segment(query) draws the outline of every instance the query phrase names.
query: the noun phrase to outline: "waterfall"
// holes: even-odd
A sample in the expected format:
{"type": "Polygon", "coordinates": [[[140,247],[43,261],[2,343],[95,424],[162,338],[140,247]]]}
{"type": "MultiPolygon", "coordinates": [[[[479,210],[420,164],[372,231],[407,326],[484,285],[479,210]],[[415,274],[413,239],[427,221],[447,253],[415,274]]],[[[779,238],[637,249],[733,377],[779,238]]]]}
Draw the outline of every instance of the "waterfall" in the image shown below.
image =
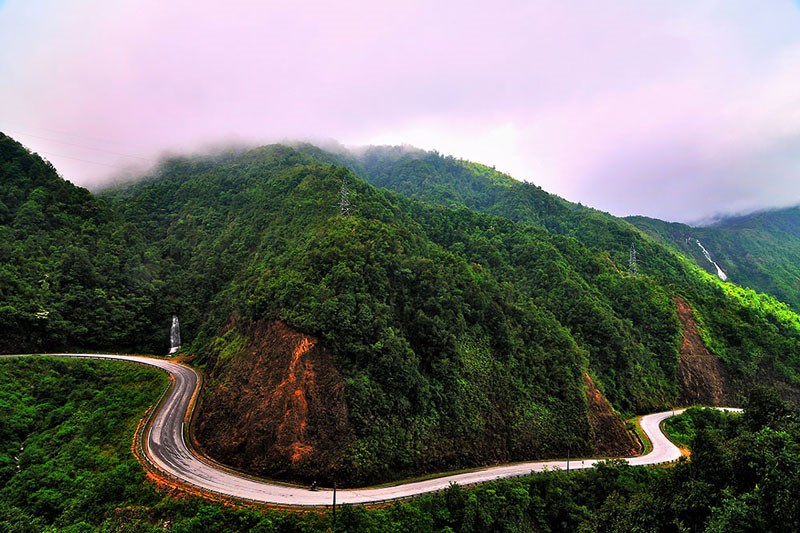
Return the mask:
{"type": "Polygon", "coordinates": [[[718,277],[723,281],[727,280],[727,275],[712,258],[710,254],[706,249],[700,242],[698,239],[696,242],[701,249],[706,259],[716,268],[718,277]]]}
{"type": "Polygon", "coordinates": [[[169,354],[174,354],[179,350],[181,346],[180,329],[179,320],[177,315],[173,315],[172,319],[172,323],[170,331],[170,349],[169,354]]]}

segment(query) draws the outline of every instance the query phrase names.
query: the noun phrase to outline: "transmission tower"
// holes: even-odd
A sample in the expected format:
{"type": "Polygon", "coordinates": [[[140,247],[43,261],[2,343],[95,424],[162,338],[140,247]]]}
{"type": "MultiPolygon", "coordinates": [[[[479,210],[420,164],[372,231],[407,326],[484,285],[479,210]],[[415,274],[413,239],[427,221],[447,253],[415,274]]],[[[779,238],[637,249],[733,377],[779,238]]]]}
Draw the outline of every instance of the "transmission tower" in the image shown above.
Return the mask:
{"type": "Polygon", "coordinates": [[[343,176],[340,192],[339,213],[341,217],[349,217],[350,213],[350,204],[349,199],[350,191],[348,186],[347,177],[343,176]]]}
{"type": "Polygon", "coordinates": [[[636,277],[638,274],[638,261],[637,254],[634,243],[632,243],[630,248],[629,263],[629,272],[632,276],[636,277]]]}

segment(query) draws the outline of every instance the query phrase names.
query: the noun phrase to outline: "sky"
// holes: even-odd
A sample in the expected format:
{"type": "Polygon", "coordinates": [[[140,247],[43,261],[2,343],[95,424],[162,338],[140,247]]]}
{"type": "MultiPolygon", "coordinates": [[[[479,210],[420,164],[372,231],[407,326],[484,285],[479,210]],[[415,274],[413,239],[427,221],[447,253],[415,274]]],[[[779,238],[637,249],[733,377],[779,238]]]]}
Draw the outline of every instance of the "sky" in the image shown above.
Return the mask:
{"type": "Polygon", "coordinates": [[[800,204],[800,5],[790,0],[491,0],[315,1],[97,0],[0,0],[0,129],[51,161],[66,179],[94,190],[126,172],[153,164],[166,154],[200,152],[233,144],[259,144],[294,139],[339,142],[352,147],[368,144],[407,144],[487,164],[565,198],[622,216],[637,214],[684,222],[699,222],[719,215],[800,204]]]}

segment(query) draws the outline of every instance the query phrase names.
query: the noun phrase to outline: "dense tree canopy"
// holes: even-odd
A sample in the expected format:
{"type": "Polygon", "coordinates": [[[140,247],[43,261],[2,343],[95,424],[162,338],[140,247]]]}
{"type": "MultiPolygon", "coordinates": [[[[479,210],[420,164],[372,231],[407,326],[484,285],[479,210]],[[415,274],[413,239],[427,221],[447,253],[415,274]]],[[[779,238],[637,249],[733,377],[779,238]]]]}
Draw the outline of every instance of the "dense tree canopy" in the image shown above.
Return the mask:
{"type": "Polygon", "coordinates": [[[640,217],[630,217],[630,221],[650,234],[677,248],[680,252],[693,259],[702,267],[715,275],[716,269],[704,255],[698,241],[707,249],[732,282],[767,293],[788,304],[796,311],[800,311],[800,207],[795,207],[740,216],[724,218],[709,226],[697,227],[640,217]]]}
{"type": "Polygon", "coordinates": [[[471,487],[452,486],[444,491],[370,510],[356,506],[339,506],[335,519],[331,510],[302,513],[232,507],[187,496],[176,498],[156,492],[130,453],[130,436],[145,407],[156,400],[167,379],[160,371],[126,363],[80,360],[22,359],[0,361],[0,527],[4,531],[248,531],[284,532],[349,531],[379,532],[578,531],[586,532],[675,531],[792,531],[800,518],[800,426],[796,409],[778,398],[770,388],[756,388],[748,396],[744,415],[727,415],[717,411],[693,409],[667,422],[667,432],[680,444],[691,448],[691,457],[670,468],[631,467],[619,461],[601,463],[588,471],[550,472],[471,487]]]}
{"type": "Polygon", "coordinates": [[[319,339],[332,353],[345,382],[348,411],[356,437],[337,468],[356,483],[440,469],[592,450],[584,376],[588,374],[618,410],[631,413],[672,406],[679,396],[676,373],[682,332],[674,301],[679,296],[691,305],[703,340],[730,372],[738,394],[755,382],[777,383],[787,395],[796,394],[800,380],[800,317],[775,299],[714,279],[683,256],[624,221],[563,200],[483,166],[423,152],[375,149],[358,156],[327,153],[311,146],[273,146],[203,158],[170,160],[141,181],[95,196],[60,179],[52,167],[5,136],[1,143],[0,252],[4,259],[0,275],[2,352],[75,348],[165,352],[171,314],[181,317],[186,348],[198,354],[199,365],[225,365],[226,343],[242,337],[256,321],[277,320],[319,339]],[[351,216],[339,216],[339,191],[344,178],[351,184],[351,216]],[[640,275],[629,273],[627,261],[631,242],[641,254],[640,275]]]}
{"type": "Polygon", "coordinates": [[[139,231],[131,225],[121,222],[105,203],[59,177],[50,164],[34,156],[10,138],[0,134],[0,303],[0,353],[34,350],[56,350],[81,347],[101,349],[160,351],[167,341],[161,329],[169,318],[157,303],[158,293],[157,268],[139,231]]]}

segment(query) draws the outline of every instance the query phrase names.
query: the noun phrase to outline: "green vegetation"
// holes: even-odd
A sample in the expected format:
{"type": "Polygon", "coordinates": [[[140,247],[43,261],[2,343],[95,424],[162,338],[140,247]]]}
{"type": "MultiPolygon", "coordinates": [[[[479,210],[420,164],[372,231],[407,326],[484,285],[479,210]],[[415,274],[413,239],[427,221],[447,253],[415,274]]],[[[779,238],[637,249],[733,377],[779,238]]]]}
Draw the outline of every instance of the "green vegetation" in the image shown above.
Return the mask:
{"type": "Polygon", "coordinates": [[[638,440],[642,445],[641,455],[645,455],[651,452],[653,448],[652,443],[645,433],[640,424],[640,416],[639,416],[629,420],[625,423],[627,428],[635,433],[638,440]]]}
{"type": "Polygon", "coordinates": [[[169,322],[169,311],[155,304],[160,287],[157,273],[141,234],[131,225],[121,223],[107,206],[88,192],[61,179],[50,164],[32,155],[15,141],[0,133],[0,285],[0,353],[65,350],[79,348],[153,351],[166,350],[167,340],[163,330],[169,322]]]}
{"type": "MultiPolygon", "coordinates": [[[[152,506],[157,501],[154,491],[145,481],[144,473],[129,449],[137,423],[146,410],[159,396],[169,382],[163,372],[137,365],[87,360],[38,358],[0,359],[0,500],[3,510],[0,514],[21,523],[28,522],[32,531],[47,526],[62,528],[89,519],[102,520],[122,504],[141,502],[152,506]]],[[[0,529],[11,530],[0,523],[0,529]]]]}
{"type": "MultiPolygon", "coordinates": [[[[554,197],[531,184],[516,182],[484,166],[444,157],[437,153],[378,147],[366,151],[357,162],[343,161],[370,182],[446,207],[448,211],[462,213],[468,208],[543,230],[563,255],[559,269],[543,279],[561,279],[573,270],[583,279],[583,286],[568,282],[544,298],[545,305],[589,353],[591,369],[599,376],[599,386],[617,408],[630,412],[671,405],[664,400],[674,393],[673,368],[679,335],[671,299],[678,294],[690,303],[708,349],[721,357],[741,391],[754,382],[784,382],[796,397],[798,388],[798,315],[780,301],[708,276],[683,255],[624,220],[554,197]],[[639,268],[643,275],[635,279],[625,275],[630,244],[634,242],[641,260],[639,268]],[[425,173],[424,186],[414,186],[414,174],[425,173]],[[473,191],[469,194],[458,194],[460,190],[473,191]]],[[[797,297],[796,217],[790,211],[770,215],[771,252],[794,271],[792,297],[797,297]],[[781,239],[794,232],[795,240],[787,239],[785,249],[781,239]]],[[[531,264],[528,255],[536,257],[542,248],[516,248],[508,260],[522,264],[507,280],[516,287],[529,285],[526,275],[537,281],[543,278],[542,264],[531,264]]],[[[482,262],[497,257],[495,250],[483,248],[476,256],[482,262]]],[[[454,249],[459,251],[464,234],[452,239],[454,249]]],[[[447,236],[451,227],[445,225],[440,235],[447,236]]],[[[489,243],[498,241],[494,234],[489,235],[489,243]]],[[[695,243],[690,252],[701,253],[695,243]]],[[[541,303],[541,294],[535,294],[537,303],[541,303]]]]}
{"type": "Polygon", "coordinates": [[[147,406],[156,401],[167,381],[163,372],[127,363],[43,358],[0,360],[0,530],[14,532],[39,531],[126,531],[130,532],[251,531],[280,532],[353,531],[377,532],[577,531],[586,532],[671,531],[791,531],[800,518],[800,422],[797,411],[766,388],[757,388],[749,395],[744,415],[730,415],[712,410],[691,409],[668,422],[674,433],[682,433],[692,450],[692,459],[665,469],[634,468],[613,460],[586,471],[545,473],[468,488],[452,485],[448,490],[372,510],[350,505],[338,508],[335,525],[331,512],[286,513],[269,510],[237,509],[192,498],[175,498],[155,492],[130,452],[130,436],[147,406]]]}
{"type": "Polygon", "coordinates": [[[800,317],[774,299],[714,279],[683,256],[624,221],[563,200],[483,166],[430,153],[376,148],[358,156],[326,153],[311,146],[272,146],[206,158],[170,160],[146,179],[96,197],[61,180],[48,165],[5,136],[1,139],[3,184],[0,254],[5,254],[0,284],[3,351],[90,349],[165,351],[171,314],[180,315],[185,347],[198,355],[197,362],[213,373],[247,346],[250,323],[280,319],[294,329],[317,337],[332,354],[346,385],[345,398],[355,440],[321,476],[365,483],[501,461],[591,452],[594,440],[588,421],[583,375],[588,372],[616,410],[629,414],[672,406],[679,393],[676,377],[681,331],[673,300],[679,295],[691,305],[706,345],[722,359],[739,394],[755,382],[777,383],[790,395],[800,390],[800,317]],[[336,207],[340,184],[346,176],[352,191],[352,217],[341,218],[336,207]],[[628,249],[634,242],[642,258],[638,277],[627,272],[628,249]],[[376,188],[353,173],[413,197],[376,188]]]}
{"type": "Polygon", "coordinates": [[[348,408],[358,438],[342,455],[332,475],[352,483],[365,483],[424,472],[534,456],[555,456],[573,440],[573,449],[591,449],[582,384],[583,356],[566,330],[529,298],[498,282],[490,272],[431,241],[396,199],[349,175],[356,204],[353,217],[340,218],[335,207],[344,168],[302,161],[309,157],[287,147],[267,147],[254,154],[217,163],[198,173],[195,162],[174,162],[160,178],[115,193],[108,197],[126,220],[137,220],[148,212],[164,213],[164,220],[142,232],[164,240],[154,243],[174,265],[175,282],[166,284],[181,307],[183,323],[197,331],[193,345],[210,365],[224,364],[227,353],[222,347],[239,334],[220,330],[232,315],[240,324],[262,319],[277,319],[324,340],[346,381],[348,408]],[[216,277],[207,275],[217,260],[228,269],[216,277]],[[230,182],[239,187],[225,191],[230,182]]]}
{"type": "Polygon", "coordinates": [[[131,443],[137,424],[149,406],[155,403],[168,383],[167,375],[160,370],[130,363],[37,357],[0,359],[0,530],[9,532],[60,531],[77,532],[98,530],[140,532],[163,531],[300,531],[300,522],[305,530],[323,531],[323,518],[312,513],[301,517],[276,512],[264,514],[249,510],[237,510],[196,498],[173,498],[158,493],[145,477],[144,471],[130,451],[131,443]]]}
{"type": "Polygon", "coordinates": [[[724,218],[709,226],[697,227],[640,217],[631,217],[627,219],[638,227],[664,242],[672,245],[682,253],[692,258],[703,268],[715,274],[716,270],[703,255],[696,241],[700,240],[733,282],[769,294],[786,303],[795,311],[800,311],[800,206],[786,209],[761,212],[743,216],[724,218]]]}
{"type": "Polygon", "coordinates": [[[270,146],[244,153],[199,160],[173,160],[148,180],[104,195],[121,218],[147,235],[165,268],[165,298],[179,309],[193,347],[212,370],[228,358],[227,339],[240,338],[249,321],[277,319],[319,338],[334,354],[347,386],[347,404],[357,440],[342,456],[332,476],[362,483],[495,461],[562,455],[567,446],[587,452],[592,448],[581,376],[588,370],[616,409],[630,413],[672,406],[679,393],[675,378],[681,333],[673,299],[679,295],[691,304],[707,344],[727,365],[740,391],[755,381],[779,381],[796,388],[800,332],[798,316],[776,301],[718,281],[625,221],[562,200],[482,166],[423,152],[383,153],[378,149],[340,160],[374,182],[420,198],[430,204],[371,187],[313,147],[270,146]],[[336,208],[339,186],[345,175],[352,186],[352,217],[340,218],[336,208]],[[643,259],[639,277],[627,274],[628,249],[634,241],[643,259]],[[221,327],[233,317],[239,331],[232,333],[221,327]]]}

